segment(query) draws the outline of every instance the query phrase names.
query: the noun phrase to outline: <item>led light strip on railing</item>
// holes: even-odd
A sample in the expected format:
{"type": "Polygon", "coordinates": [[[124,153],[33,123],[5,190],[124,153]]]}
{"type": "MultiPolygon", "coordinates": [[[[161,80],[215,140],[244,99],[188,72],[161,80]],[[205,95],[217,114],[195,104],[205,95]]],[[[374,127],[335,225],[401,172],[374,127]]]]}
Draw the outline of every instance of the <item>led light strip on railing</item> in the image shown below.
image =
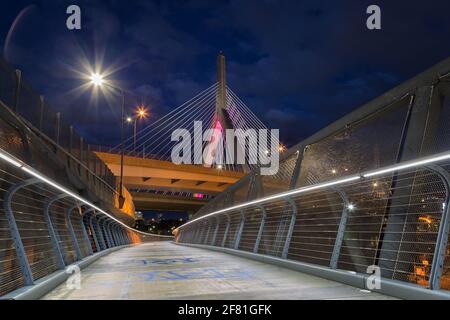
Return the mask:
{"type": "Polygon", "coordinates": [[[76,199],[86,205],[107,216],[124,227],[134,232],[144,235],[149,236],[153,236],[167,238],[172,238],[172,236],[159,235],[150,233],[143,232],[132,228],[122,222],[116,218],[112,215],[71,191],[62,186],[41,174],[37,171],[16,158],[8,153],[2,149],[0,149],[0,158],[12,165],[23,170],[23,171],[45,183],[62,192],[76,199]]]}
{"type": "Polygon", "coordinates": [[[293,195],[300,194],[316,190],[338,185],[371,177],[382,175],[388,173],[402,171],[406,169],[422,166],[445,160],[450,159],[450,151],[441,153],[431,156],[418,159],[417,160],[407,161],[394,165],[379,169],[366,172],[361,174],[349,176],[314,185],[299,188],[285,192],[251,201],[234,206],[222,209],[197,218],[187,222],[176,229],[175,230],[185,227],[190,224],[195,222],[212,216],[231,211],[240,209],[257,204],[263,203],[271,200],[282,199],[293,195]]]}

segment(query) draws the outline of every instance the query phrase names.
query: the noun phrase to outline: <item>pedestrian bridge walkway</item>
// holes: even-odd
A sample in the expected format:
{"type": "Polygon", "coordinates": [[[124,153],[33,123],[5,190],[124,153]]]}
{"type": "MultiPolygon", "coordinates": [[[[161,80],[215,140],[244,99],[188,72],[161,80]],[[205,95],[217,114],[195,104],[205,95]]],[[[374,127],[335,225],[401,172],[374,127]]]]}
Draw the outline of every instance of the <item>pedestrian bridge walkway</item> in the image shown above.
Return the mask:
{"type": "Polygon", "coordinates": [[[391,299],[390,297],[375,293],[363,291],[357,288],[268,264],[247,259],[224,253],[178,245],[170,242],[152,242],[125,248],[111,253],[81,271],[81,289],[71,289],[64,283],[42,298],[45,299],[84,299],[88,300],[101,299],[291,299],[391,299]]]}

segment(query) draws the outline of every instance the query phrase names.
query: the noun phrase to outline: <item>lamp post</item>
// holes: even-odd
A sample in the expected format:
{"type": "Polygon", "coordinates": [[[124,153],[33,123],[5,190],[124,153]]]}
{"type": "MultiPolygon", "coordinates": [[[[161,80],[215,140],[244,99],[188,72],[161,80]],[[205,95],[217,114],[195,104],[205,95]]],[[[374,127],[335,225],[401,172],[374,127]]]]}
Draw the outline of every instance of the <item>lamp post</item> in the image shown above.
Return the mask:
{"type": "Polygon", "coordinates": [[[134,120],[134,136],[133,134],[134,140],[134,146],[133,150],[135,151],[136,149],[137,129],[137,120],[139,119],[143,119],[147,118],[148,114],[148,113],[147,109],[143,106],[136,108],[136,113],[134,117],[129,117],[127,118],[127,122],[130,123],[134,120]]]}
{"type": "Polygon", "coordinates": [[[119,208],[122,208],[124,203],[123,190],[123,178],[124,156],[124,121],[125,109],[124,111],[125,105],[125,96],[124,91],[120,88],[111,85],[105,82],[104,78],[101,74],[97,73],[93,73],[90,77],[91,82],[94,86],[101,87],[104,85],[108,86],[114,89],[118,89],[120,93],[121,97],[121,132],[120,155],[120,169],[119,192],[119,208]]]}

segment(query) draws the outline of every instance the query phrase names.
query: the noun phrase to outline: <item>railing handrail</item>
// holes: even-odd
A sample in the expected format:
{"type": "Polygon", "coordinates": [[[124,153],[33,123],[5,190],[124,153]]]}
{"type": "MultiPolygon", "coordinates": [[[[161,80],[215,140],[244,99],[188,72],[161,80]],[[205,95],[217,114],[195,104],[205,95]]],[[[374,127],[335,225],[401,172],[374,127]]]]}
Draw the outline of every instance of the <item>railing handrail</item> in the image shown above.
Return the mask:
{"type": "Polygon", "coordinates": [[[389,166],[363,172],[358,174],[350,175],[320,183],[302,187],[269,196],[254,200],[245,202],[237,205],[221,209],[207,214],[187,222],[174,230],[174,232],[187,226],[195,222],[220,214],[244,208],[263,203],[268,201],[286,198],[293,195],[304,193],[320,189],[324,189],[342,184],[367,178],[392,172],[400,172],[410,168],[419,167],[448,159],[450,159],[450,151],[444,152],[429,156],[402,162],[389,166]]]}
{"type": "Polygon", "coordinates": [[[10,154],[6,151],[0,147],[0,159],[1,159],[16,167],[20,169],[44,183],[75,199],[79,201],[85,205],[101,213],[112,220],[124,227],[134,232],[147,236],[152,236],[166,238],[173,238],[173,236],[167,236],[144,232],[133,228],[124,223],[118,219],[113,215],[109,213],[68,189],[49,178],[44,175],[35,169],[25,163],[21,160],[10,154]]]}
{"type": "MultiPolygon", "coordinates": [[[[114,188],[107,182],[96,174],[94,172],[78,159],[58,144],[51,138],[49,137],[44,133],[38,129],[27,120],[21,116],[19,115],[21,118],[26,124],[26,125],[30,127],[30,129],[40,137],[52,144],[53,146],[57,148],[66,155],[70,157],[74,162],[81,166],[92,175],[97,179],[106,185],[106,187],[110,189],[113,193],[118,194],[118,191],[114,188]]],[[[103,161],[99,158],[98,159],[99,161],[103,161]]]]}

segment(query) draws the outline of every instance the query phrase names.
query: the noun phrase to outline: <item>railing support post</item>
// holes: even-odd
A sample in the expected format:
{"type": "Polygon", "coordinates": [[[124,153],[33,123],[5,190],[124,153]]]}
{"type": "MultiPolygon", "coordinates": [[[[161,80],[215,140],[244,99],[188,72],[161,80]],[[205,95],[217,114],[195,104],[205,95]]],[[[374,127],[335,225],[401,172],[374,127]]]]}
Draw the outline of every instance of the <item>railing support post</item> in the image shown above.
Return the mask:
{"type": "Polygon", "coordinates": [[[98,220],[95,213],[95,209],[89,218],[89,224],[91,227],[92,232],[94,237],[95,244],[97,247],[97,251],[99,252],[105,249],[106,245],[105,244],[105,240],[103,239],[102,230],[101,232],[100,227],[98,224],[98,220]]]}
{"type": "Polygon", "coordinates": [[[238,231],[236,235],[234,246],[234,249],[238,249],[242,234],[245,222],[245,215],[244,210],[241,210],[241,219],[238,231]]]}
{"type": "Polygon", "coordinates": [[[290,204],[292,208],[292,212],[291,219],[288,231],[286,237],[284,247],[282,253],[281,258],[286,259],[288,254],[290,243],[292,236],[296,220],[297,211],[297,207],[294,201],[290,198],[286,198],[286,201],[290,204]]]}
{"type": "Polygon", "coordinates": [[[54,228],[50,215],[50,208],[54,202],[55,202],[68,196],[66,194],[62,194],[54,197],[48,200],[44,206],[44,216],[47,224],[50,237],[52,245],[55,255],[57,263],[59,269],[65,269],[65,263],[61,248],[59,242],[58,236],[54,228]]]}
{"type": "Polygon", "coordinates": [[[99,224],[101,228],[105,239],[106,249],[110,248],[113,246],[112,242],[110,238],[110,234],[109,234],[105,224],[106,224],[106,222],[107,216],[104,216],[99,219],[99,224]]]}
{"type": "Polygon", "coordinates": [[[16,82],[15,85],[14,96],[13,107],[15,112],[19,112],[18,107],[19,105],[21,88],[22,78],[21,70],[17,69],[16,68],[15,73],[16,82]]]}
{"type": "Polygon", "coordinates": [[[427,168],[433,171],[439,175],[444,184],[446,191],[446,198],[443,204],[443,210],[439,227],[432,263],[432,268],[430,272],[430,289],[435,290],[440,289],[441,280],[447,249],[449,235],[450,217],[450,174],[443,168],[437,165],[428,165],[427,168]]]}
{"type": "Polygon", "coordinates": [[[77,240],[76,235],[74,231],[71,219],[71,214],[74,209],[79,209],[79,206],[77,205],[73,205],[75,206],[70,207],[66,212],[67,223],[70,235],[71,235],[72,243],[74,247],[76,252],[77,260],[82,260],[82,256],[80,248],[77,240]]]}
{"type": "Polygon", "coordinates": [[[111,228],[111,221],[106,220],[105,224],[107,231],[109,234],[109,236],[111,240],[112,247],[115,247],[116,246],[116,242],[113,235],[111,228]]]}
{"type": "Polygon", "coordinates": [[[7,218],[10,231],[14,244],[16,252],[19,262],[21,271],[24,278],[24,285],[32,285],[34,281],[32,273],[22,241],[20,235],[18,227],[13,213],[12,208],[11,202],[14,195],[17,191],[24,187],[37,183],[39,179],[32,178],[12,186],[7,192],[4,199],[4,206],[5,214],[7,218]]]}
{"type": "Polygon", "coordinates": [[[212,222],[208,221],[208,227],[207,232],[205,238],[203,242],[203,244],[207,244],[207,241],[210,233],[211,227],[211,223],[212,222]]]}
{"type": "Polygon", "coordinates": [[[265,209],[262,205],[258,207],[262,210],[262,214],[261,221],[257,236],[254,247],[253,251],[254,253],[258,253],[259,247],[261,241],[265,223],[266,217],[267,219],[267,214],[265,209]]]}
{"type": "Polygon", "coordinates": [[[92,207],[91,209],[87,209],[81,217],[80,221],[82,229],[85,239],[88,250],[88,255],[92,255],[93,253],[93,251],[91,241],[90,239],[84,223],[84,215],[85,215],[94,210],[92,207]]]}
{"type": "Polygon", "coordinates": [[[211,245],[214,246],[215,244],[216,239],[218,230],[220,223],[220,218],[216,217],[216,225],[213,235],[211,242],[211,245]]]}
{"type": "Polygon", "coordinates": [[[224,247],[227,239],[229,229],[231,220],[229,215],[227,213],[226,217],[227,215],[227,224],[224,232],[224,236],[221,244],[221,247],[224,247]]]}
{"type": "Polygon", "coordinates": [[[333,249],[332,255],[330,261],[330,268],[335,269],[337,268],[340,253],[344,237],[346,227],[348,218],[349,206],[349,201],[345,193],[341,189],[333,188],[340,196],[343,202],[343,207],[340,221],[333,249]]]}

